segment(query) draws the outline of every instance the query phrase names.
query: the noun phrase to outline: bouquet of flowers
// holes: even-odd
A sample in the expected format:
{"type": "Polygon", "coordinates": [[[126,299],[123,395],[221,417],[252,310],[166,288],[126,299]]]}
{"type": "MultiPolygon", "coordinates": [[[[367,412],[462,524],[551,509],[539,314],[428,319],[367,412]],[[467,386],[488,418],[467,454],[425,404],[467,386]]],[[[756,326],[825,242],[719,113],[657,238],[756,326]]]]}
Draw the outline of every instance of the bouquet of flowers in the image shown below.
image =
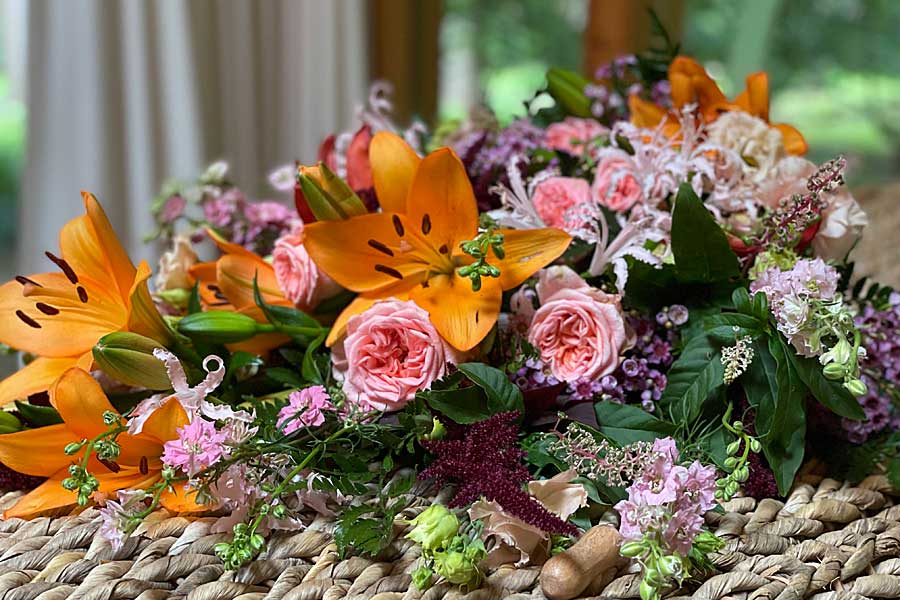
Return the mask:
{"type": "Polygon", "coordinates": [[[227,164],[215,163],[193,183],[168,183],[152,207],[166,250],[156,271],[130,260],[95,196],[83,192],[85,214],[63,226],[50,272],[17,277],[0,288],[0,341],[21,352],[26,366],[0,383],[0,459],[5,487],[28,491],[3,517],[26,518],[64,507],[99,505],[106,541],[118,547],[155,511],[220,514],[215,529],[229,535],[215,550],[230,570],[264,553],[268,531],[304,528],[314,514],[330,516],[339,553],[376,554],[391,541],[401,520],[423,553],[412,579],[423,589],[440,580],[471,589],[499,563],[540,564],[570,546],[589,528],[619,523],[611,551],[632,558],[643,569],[642,598],[657,598],[668,585],[700,574],[721,541],[704,529],[704,513],[737,495],[785,496],[806,457],[824,454],[834,475],[857,479],[880,467],[897,479],[900,294],[855,276],[849,257],[867,219],[844,185],[842,157],[819,166],[803,158],[807,144],[796,128],[770,121],[766,74],[750,75],[744,92],[729,100],[698,62],[669,50],[617,60],[590,82],[573,73],[551,69],[545,90],[554,103],[502,127],[482,108],[465,121],[402,129],[393,122],[387,89],[379,84],[358,114],[359,128],[324,140],[317,165],[289,165],[271,173],[274,200],[252,200],[228,178],[227,164]],[[446,487],[452,491],[417,516],[410,507],[446,487]]]}

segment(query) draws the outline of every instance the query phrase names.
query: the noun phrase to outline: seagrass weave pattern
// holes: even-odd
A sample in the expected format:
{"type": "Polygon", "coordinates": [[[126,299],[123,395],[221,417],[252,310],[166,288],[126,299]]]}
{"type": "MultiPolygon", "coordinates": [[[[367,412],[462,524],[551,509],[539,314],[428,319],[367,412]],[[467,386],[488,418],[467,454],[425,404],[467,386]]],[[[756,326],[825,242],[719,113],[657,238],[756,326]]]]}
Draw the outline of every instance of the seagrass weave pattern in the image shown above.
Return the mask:
{"type": "MultiPolygon", "coordinates": [[[[314,519],[304,531],[275,533],[264,556],[236,572],[225,572],[212,548],[226,536],[209,532],[217,517],[185,518],[160,511],[117,552],[96,534],[100,525],[95,508],[76,515],[0,522],[0,600],[89,600],[185,598],[189,600],[299,600],[375,599],[379,600],[440,599],[544,598],[538,586],[539,569],[504,567],[490,574],[482,588],[467,595],[441,584],[423,593],[412,587],[410,574],[418,559],[419,547],[403,538],[405,524],[397,522],[397,540],[376,560],[352,556],[340,561],[329,533],[333,524],[321,516],[314,519]]],[[[739,498],[727,503],[725,514],[709,513],[708,523],[728,544],[712,558],[719,572],[703,582],[692,582],[681,590],[673,590],[667,599],[722,600],[780,599],[859,600],[870,598],[900,598],[900,504],[894,505],[886,478],[874,475],[854,487],[830,479],[808,478],[796,486],[786,501],[739,498]]],[[[624,572],[602,588],[597,598],[638,598],[637,574],[624,572]]],[[[0,499],[0,506],[9,505],[18,495],[8,494],[0,499]]],[[[407,517],[427,506],[424,500],[407,517]]]]}

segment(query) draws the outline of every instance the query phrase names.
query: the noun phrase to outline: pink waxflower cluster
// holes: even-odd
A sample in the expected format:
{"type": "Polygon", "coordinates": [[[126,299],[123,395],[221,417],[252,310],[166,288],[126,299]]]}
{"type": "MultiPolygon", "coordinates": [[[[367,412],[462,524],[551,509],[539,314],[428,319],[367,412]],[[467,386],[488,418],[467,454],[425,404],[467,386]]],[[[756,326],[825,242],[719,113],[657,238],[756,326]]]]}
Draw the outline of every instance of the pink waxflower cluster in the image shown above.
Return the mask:
{"type": "Polygon", "coordinates": [[[278,414],[277,426],[284,434],[288,435],[304,427],[320,427],[325,421],[325,411],[335,411],[336,408],[323,386],[319,385],[292,392],[289,396],[289,404],[282,408],[278,414]]]}
{"type": "Polygon", "coordinates": [[[798,260],[791,269],[783,271],[776,266],[770,267],[751,283],[750,289],[752,293],[764,293],[767,298],[770,308],[776,319],[778,328],[788,339],[802,356],[816,356],[822,351],[818,323],[816,317],[817,311],[821,305],[839,305],[841,301],[836,289],[840,278],[838,271],[819,258],[798,260]]]}
{"type": "Polygon", "coordinates": [[[716,473],[715,468],[702,465],[696,461],[687,467],[678,465],[679,452],[673,438],[662,438],[655,441],[653,447],[654,459],[631,486],[627,488],[628,498],[619,502],[615,507],[620,516],[619,532],[626,541],[636,541],[648,536],[655,537],[666,550],[686,556],[690,551],[694,539],[704,524],[703,514],[715,507],[716,473]]]}

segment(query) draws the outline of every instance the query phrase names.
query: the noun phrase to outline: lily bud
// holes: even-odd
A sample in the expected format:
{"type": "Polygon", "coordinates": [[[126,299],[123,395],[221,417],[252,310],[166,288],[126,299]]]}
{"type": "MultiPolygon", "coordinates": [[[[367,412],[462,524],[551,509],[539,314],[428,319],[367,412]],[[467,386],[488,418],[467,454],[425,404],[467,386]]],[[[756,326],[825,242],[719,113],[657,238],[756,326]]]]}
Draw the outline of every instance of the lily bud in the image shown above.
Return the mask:
{"type": "Polygon", "coordinates": [[[172,387],[164,364],[153,355],[153,350],[162,347],[160,343],[154,340],[132,332],[113,332],[102,337],[94,347],[92,352],[94,360],[106,374],[123,384],[155,390],[165,390],[172,387]]]}
{"type": "Polygon", "coordinates": [[[259,323],[250,317],[239,313],[224,311],[207,311],[186,316],[178,322],[178,332],[192,338],[198,338],[205,342],[226,344],[244,341],[251,338],[257,334],[274,331],[274,327],[268,324],[259,323]]]}
{"type": "Polygon", "coordinates": [[[408,523],[415,527],[405,536],[421,544],[424,551],[435,551],[445,547],[458,532],[459,524],[457,517],[448,509],[441,505],[436,504],[431,506],[408,523]]]}
{"type": "Polygon", "coordinates": [[[22,425],[17,417],[9,412],[0,410],[0,434],[12,433],[22,430],[22,425]]]}
{"type": "Polygon", "coordinates": [[[551,68],[547,73],[547,91],[568,113],[574,116],[585,118],[592,118],[591,101],[584,93],[584,89],[589,82],[583,77],[575,72],[557,68],[551,68]]]}
{"type": "Polygon", "coordinates": [[[843,363],[832,362],[826,365],[823,369],[823,373],[826,378],[832,380],[840,380],[844,378],[847,373],[847,366],[843,363]]]}
{"type": "Polygon", "coordinates": [[[368,212],[361,200],[345,181],[332,172],[325,164],[320,162],[316,167],[301,166],[298,170],[298,180],[306,205],[317,220],[340,220],[356,216],[364,215],[368,212]]]}
{"type": "Polygon", "coordinates": [[[850,379],[844,383],[844,387],[852,394],[857,397],[863,396],[867,393],[868,389],[865,383],[859,379],[850,379]]]}

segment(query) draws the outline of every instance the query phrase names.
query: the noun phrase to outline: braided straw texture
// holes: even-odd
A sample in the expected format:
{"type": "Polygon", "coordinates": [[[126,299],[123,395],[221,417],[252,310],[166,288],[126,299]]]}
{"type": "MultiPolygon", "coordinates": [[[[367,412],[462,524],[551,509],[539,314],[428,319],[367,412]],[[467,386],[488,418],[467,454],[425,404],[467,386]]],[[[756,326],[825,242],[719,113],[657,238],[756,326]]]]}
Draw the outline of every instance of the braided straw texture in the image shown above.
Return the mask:
{"type": "MultiPolygon", "coordinates": [[[[184,598],[188,600],[413,600],[471,600],[544,598],[538,583],[539,568],[502,567],[489,575],[482,588],[465,595],[442,583],[423,593],[413,588],[410,575],[420,554],[418,546],[403,538],[407,525],[396,522],[397,540],[377,559],[354,557],[339,559],[330,535],[334,523],[317,516],[304,531],[274,533],[265,554],[236,572],[224,571],[212,548],[227,536],[209,532],[217,517],[183,517],[158,510],[117,552],[97,534],[100,524],[96,508],[68,516],[0,521],[0,600],[91,600],[184,598]]],[[[775,600],[863,600],[867,598],[900,598],[900,505],[893,505],[886,478],[874,475],[854,487],[833,480],[808,477],[795,487],[786,502],[769,499],[738,498],[726,504],[726,512],[707,514],[708,523],[727,543],[712,559],[717,571],[704,582],[695,581],[669,593],[667,600],[775,600]]],[[[597,581],[590,588],[598,599],[638,598],[639,575],[624,570],[609,582],[597,581]]],[[[0,496],[0,507],[11,505],[19,494],[0,496]]],[[[427,506],[425,499],[403,516],[407,518],[427,506]]]]}

